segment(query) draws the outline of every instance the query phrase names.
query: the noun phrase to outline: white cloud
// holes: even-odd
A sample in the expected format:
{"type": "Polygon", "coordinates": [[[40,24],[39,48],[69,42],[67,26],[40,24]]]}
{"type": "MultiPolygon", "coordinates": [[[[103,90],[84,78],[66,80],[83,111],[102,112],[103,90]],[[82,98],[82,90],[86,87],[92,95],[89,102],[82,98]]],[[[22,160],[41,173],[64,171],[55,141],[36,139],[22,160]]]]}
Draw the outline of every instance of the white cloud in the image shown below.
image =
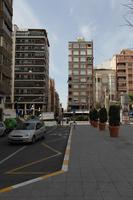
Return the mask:
{"type": "Polygon", "coordinates": [[[37,17],[35,13],[32,9],[30,5],[28,4],[26,0],[14,0],[14,14],[13,19],[14,23],[18,25],[19,27],[24,28],[42,28],[42,25],[37,17]]]}
{"type": "Polygon", "coordinates": [[[93,39],[96,32],[96,26],[94,24],[90,23],[89,24],[83,25],[81,25],[79,29],[80,29],[80,32],[81,36],[82,36],[86,39],[92,40],[93,39]]]}

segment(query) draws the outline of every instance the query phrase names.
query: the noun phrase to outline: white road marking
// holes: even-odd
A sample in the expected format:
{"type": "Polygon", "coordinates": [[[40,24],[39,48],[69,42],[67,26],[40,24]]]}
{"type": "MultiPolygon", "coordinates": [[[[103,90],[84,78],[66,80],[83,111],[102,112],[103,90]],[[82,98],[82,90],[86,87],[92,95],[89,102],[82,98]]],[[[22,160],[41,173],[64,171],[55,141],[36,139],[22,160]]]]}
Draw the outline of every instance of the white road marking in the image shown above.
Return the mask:
{"type": "Polygon", "coordinates": [[[0,161],[0,164],[2,164],[6,161],[8,160],[21,151],[27,147],[25,146],[21,148],[16,151],[12,154],[0,161]]]}

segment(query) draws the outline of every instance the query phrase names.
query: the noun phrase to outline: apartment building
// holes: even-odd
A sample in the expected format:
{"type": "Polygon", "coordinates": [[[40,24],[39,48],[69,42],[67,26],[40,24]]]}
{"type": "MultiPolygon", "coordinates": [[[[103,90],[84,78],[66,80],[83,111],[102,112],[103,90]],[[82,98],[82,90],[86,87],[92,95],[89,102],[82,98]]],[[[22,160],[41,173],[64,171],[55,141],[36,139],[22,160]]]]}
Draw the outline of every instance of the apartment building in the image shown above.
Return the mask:
{"type": "Polygon", "coordinates": [[[96,104],[101,105],[105,105],[107,108],[108,106],[107,104],[111,101],[117,100],[116,99],[116,70],[112,69],[108,67],[109,68],[98,68],[94,69],[95,79],[95,98],[96,104]]]}
{"type": "Polygon", "coordinates": [[[26,30],[19,29],[16,25],[14,28],[13,38],[14,50],[13,62],[14,66],[14,92],[12,96],[15,107],[17,106],[16,110],[18,110],[20,114],[28,114],[32,111],[32,114],[37,114],[39,112],[43,111],[47,111],[48,103],[48,91],[49,69],[49,43],[47,33],[45,29],[24,29],[26,30]]]}
{"type": "Polygon", "coordinates": [[[89,109],[91,104],[93,104],[93,42],[91,41],[87,41],[86,42],[84,38],[79,38],[75,41],[69,42],[69,64],[68,83],[68,111],[81,110],[87,110],[89,109]]]}
{"type": "Polygon", "coordinates": [[[51,79],[50,77],[49,82],[49,90],[48,105],[48,111],[51,112],[55,112],[55,83],[54,79],[51,79]]]}
{"type": "Polygon", "coordinates": [[[12,17],[13,11],[12,4],[12,0],[0,0],[0,105],[1,111],[4,107],[4,100],[6,97],[7,96],[11,94],[11,69],[12,51],[12,17]]]}
{"type": "Polygon", "coordinates": [[[116,70],[117,92],[118,97],[119,99],[121,95],[125,93],[127,94],[132,93],[133,93],[133,50],[125,49],[121,51],[120,54],[118,54],[114,56],[116,59],[116,70]]]}

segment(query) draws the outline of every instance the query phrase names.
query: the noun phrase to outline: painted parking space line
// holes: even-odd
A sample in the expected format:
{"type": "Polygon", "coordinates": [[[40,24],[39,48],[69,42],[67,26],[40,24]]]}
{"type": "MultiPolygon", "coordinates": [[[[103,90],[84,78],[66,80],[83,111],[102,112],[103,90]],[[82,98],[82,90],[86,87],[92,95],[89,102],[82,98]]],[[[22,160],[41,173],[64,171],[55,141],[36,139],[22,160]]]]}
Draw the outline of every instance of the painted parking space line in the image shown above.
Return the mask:
{"type": "MultiPolygon", "coordinates": [[[[66,172],[67,170],[68,172],[68,167],[70,155],[70,148],[72,136],[72,128],[71,128],[69,137],[67,143],[67,145],[64,157],[62,168],[61,170],[48,174],[46,174],[38,177],[37,178],[22,182],[23,183],[19,183],[15,185],[8,187],[7,187],[0,189],[0,193],[9,192],[13,190],[14,189],[31,184],[32,183],[38,182],[39,181],[44,180],[50,177],[59,175],[66,172]]],[[[14,172],[15,175],[15,173],[18,174],[22,172],[18,172],[16,171],[26,167],[33,165],[52,158],[53,157],[60,156],[62,153],[47,144],[43,143],[43,146],[48,148],[55,153],[57,153],[53,155],[46,158],[46,157],[40,160],[30,163],[29,163],[24,166],[22,166],[10,171],[10,172],[14,172]]],[[[41,174],[42,172],[31,172],[33,174],[41,174]]],[[[25,174],[29,174],[29,172],[24,172],[25,174]]],[[[45,173],[47,172],[43,172],[43,175],[44,173],[45,173]]]]}
{"type": "Polygon", "coordinates": [[[2,160],[1,159],[0,164],[2,164],[17,154],[21,151],[27,147],[25,146],[21,148],[16,151],[2,160]]]}
{"type": "MultiPolygon", "coordinates": [[[[57,153],[59,154],[55,154],[51,156],[47,157],[44,158],[30,163],[23,165],[12,170],[6,172],[6,174],[17,174],[17,170],[18,172],[20,170],[31,166],[42,162],[50,159],[61,155],[61,153],[57,153]]],[[[29,173],[30,175],[30,172],[29,173]]]]}
{"type": "Polygon", "coordinates": [[[1,189],[0,188],[0,193],[10,192],[14,189],[16,189],[30,184],[44,180],[54,176],[60,175],[61,174],[65,172],[61,170],[60,170],[58,171],[57,171],[53,173],[47,175],[41,176],[37,178],[23,182],[12,186],[1,189]]]}
{"type": "Polygon", "coordinates": [[[61,152],[54,148],[45,143],[42,143],[43,146],[51,150],[55,153],[59,154],[63,154],[61,152]]]}

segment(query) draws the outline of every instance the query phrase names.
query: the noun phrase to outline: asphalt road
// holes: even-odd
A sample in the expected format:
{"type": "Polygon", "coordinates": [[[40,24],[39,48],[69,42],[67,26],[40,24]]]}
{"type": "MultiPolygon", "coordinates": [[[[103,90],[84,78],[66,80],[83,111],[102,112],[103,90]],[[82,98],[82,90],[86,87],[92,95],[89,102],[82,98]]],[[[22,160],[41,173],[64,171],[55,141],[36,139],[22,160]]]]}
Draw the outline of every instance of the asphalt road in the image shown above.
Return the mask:
{"type": "Polygon", "coordinates": [[[39,141],[34,144],[30,145],[9,145],[7,141],[7,137],[1,137],[0,140],[0,189],[14,185],[26,181],[55,172],[61,169],[64,157],[66,147],[70,131],[70,127],[58,127],[57,129],[51,132],[46,135],[46,139],[42,140],[39,141]]]}

